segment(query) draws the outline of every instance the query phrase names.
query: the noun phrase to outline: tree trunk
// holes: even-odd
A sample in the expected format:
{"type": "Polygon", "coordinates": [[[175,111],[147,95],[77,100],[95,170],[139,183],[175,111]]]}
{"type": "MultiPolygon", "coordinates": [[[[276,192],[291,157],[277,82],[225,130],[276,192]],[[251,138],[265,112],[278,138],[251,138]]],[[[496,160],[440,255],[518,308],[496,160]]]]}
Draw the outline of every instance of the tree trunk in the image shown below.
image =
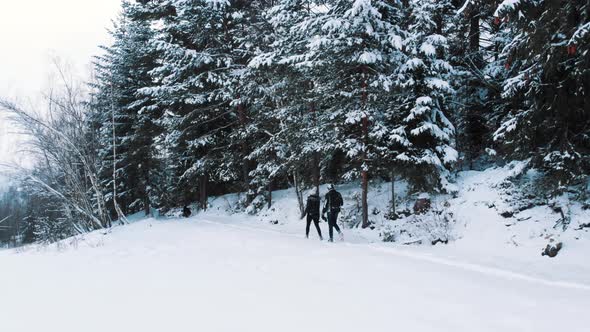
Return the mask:
{"type": "Polygon", "coordinates": [[[362,228],[366,228],[369,226],[368,215],[368,205],[367,201],[368,187],[368,176],[367,172],[363,172],[362,177],[362,228]]]}
{"type": "Polygon", "coordinates": [[[151,216],[151,210],[149,197],[147,193],[146,193],[144,197],[144,208],[145,216],[151,216]]]}
{"type": "Polygon", "coordinates": [[[300,186],[297,172],[294,172],[293,177],[294,182],[294,186],[298,202],[298,206],[300,211],[300,215],[303,216],[305,210],[303,194],[301,189],[300,186]]]}
{"type": "Polygon", "coordinates": [[[319,197],[320,191],[320,170],[319,161],[320,157],[318,152],[314,152],[313,160],[314,164],[314,179],[315,192],[319,197]]]}
{"type": "Polygon", "coordinates": [[[268,185],[268,207],[270,210],[272,203],[272,191],[273,189],[272,184],[273,180],[271,179],[270,178],[268,185]]]}
{"type": "MultiPolygon", "coordinates": [[[[116,213],[119,220],[119,223],[123,224],[127,223],[127,220],[119,205],[117,201],[116,170],[117,157],[116,150],[116,136],[115,113],[115,109],[114,104],[112,99],[113,97],[111,94],[111,107],[112,123],[113,157],[113,175],[112,173],[113,181],[113,202],[116,213]]],[[[110,221],[107,227],[111,227],[110,221]]]]}
{"type": "Polygon", "coordinates": [[[469,20],[470,20],[469,46],[470,52],[478,52],[480,48],[480,17],[479,19],[480,13],[474,8],[472,8],[470,14],[469,20]]]}
{"type": "Polygon", "coordinates": [[[15,233],[16,231],[14,238],[14,246],[15,248],[18,247],[20,234],[20,224],[18,219],[15,219],[15,233]]]}
{"type": "Polygon", "coordinates": [[[361,174],[362,186],[362,228],[365,228],[369,226],[368,213],[368,173],[365,168],[365,163],[363,163],[361,174]]]}
{"type": "MultiPolygon", "coordinates": [[[[320,191],[320,157],[319,152],[315,151],[313,154],[313,177],[314,185],[316,189],[316,194],[319,195],[320,191]]],[[[310,110],[312,114],[314,123],[317,127],[317,116],[315,106],[315,104],[311,102],[311,106],[310,110]]]]}
{"type": "Polygon", "coordinates": [[[395,175],[393,167],[391,170],[391,185],[392,201],[391,199],[392,212],[394,213],[396,212],[395,199],[395,175]]]}
{"type": "MultiPolygon", "coordinates": [[[[250,204],[252,198],[249,194],[249,187],[250,183],[249,172],[249,162],[247,158],[248,145],[246,140],[244,138],[241,143],[241,147],[243,155],[242,166],[242,172],[243,190],[246,195],[246,205],[250,204]]],[[[240,102],[237,106],[239,122],[243,132],[246,130],[247,118],[245,110],[243,104],[240,102]]]]}
{"type": "Polygon", "coordinates": [[[205,211],[207,208],[208,201],[207,192],[207,185],[208,179],[207,175],[202,175],[199,182],[200,186],[200,205],[201,209],[205,211]]]}
{"type": "MultiPolygon", "coordinates": [[[[368,131],[369,123],[368,116],[365,112],[362,119],[362,133],[363,145],[362,158],[361,169],[362,191],[362,228],[365,228],[369,226],[368,213],[368,163],[367,157],[368,141],[368,131]]],[[[366,112],[367,96],[367,84],[365,76],[366,72],[363,75],[362,89],[361,104],[361,108],[366,112]]]]}
{"type": "Polygon", "coordinates": [[[144,176],[144,210],[146,216],[151,216],[151,206],[149,188],[150,178],[149,174],[150,164],[151,163],[147,162],[144,171],[145,178],[144,176]]]}

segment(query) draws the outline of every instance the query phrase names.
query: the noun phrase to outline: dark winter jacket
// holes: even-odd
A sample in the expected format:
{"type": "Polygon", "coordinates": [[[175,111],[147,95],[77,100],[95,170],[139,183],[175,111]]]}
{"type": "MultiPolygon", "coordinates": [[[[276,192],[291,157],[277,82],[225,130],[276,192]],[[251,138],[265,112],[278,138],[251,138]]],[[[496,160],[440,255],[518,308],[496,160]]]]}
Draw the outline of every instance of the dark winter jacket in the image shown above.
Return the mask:
{"type": "Polygon", "coordinates": [[[304,216],[307,215],[313,218],[319,218],[320,212],[320,200],[319,195],[315,194],[311,194],[313,195],[308,196],[304,214],[304,216]]]}
{"type": "Polygon", "coordinates": [[[331,212],[340,212],[340,209],[343,204],[343,200],[341,194],[335,190],[331,190],[326,194],[325,199],[326,201],[324,207],[322,211],[322,213],[331,212]]]}
{"type": "Polygon", "coordinates": [[[182,212],[184,217],[187,218],[191,216],[191,210],[186,206],[185,205],[182,212]]]}

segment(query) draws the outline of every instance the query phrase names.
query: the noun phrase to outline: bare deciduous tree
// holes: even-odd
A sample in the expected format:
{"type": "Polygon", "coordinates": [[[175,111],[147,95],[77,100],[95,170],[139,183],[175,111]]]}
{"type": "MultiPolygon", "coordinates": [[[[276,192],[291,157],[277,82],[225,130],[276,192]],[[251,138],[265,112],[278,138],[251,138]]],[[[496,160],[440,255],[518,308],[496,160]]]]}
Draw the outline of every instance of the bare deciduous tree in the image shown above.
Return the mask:
{"type": "Polygon", "coordinates": [[[29,187],[49,195],[61,204],[64,215],[69,217],[72,228],[78,231],[84,231],[110,227],[110,218],[106,207],[104,195],[98,177],[94,137],[88,131],[86,119],[87,113],[84,102],[85,92],[83,84],[76,81],[66,65],[57,59],[53,59],[56,76],[44,98],[47,106],[43,109],[28,109],[15,102],[0,98],[0,109],[9,113],[11,119],[28,138],[28,152],[32,154],[34,161],[33,169],[20,168],[20,171],[29,187]]]}

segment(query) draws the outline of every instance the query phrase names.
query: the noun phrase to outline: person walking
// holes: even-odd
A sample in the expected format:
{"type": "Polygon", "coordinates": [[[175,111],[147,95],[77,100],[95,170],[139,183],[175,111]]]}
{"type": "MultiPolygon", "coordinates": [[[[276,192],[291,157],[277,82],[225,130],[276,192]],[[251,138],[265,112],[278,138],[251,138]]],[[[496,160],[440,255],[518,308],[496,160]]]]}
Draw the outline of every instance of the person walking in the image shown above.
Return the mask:
{"type": "Polygon", "coordinates": [[[320,196],[316,194],[312,194],[308,196],[304,213],[302,218],[307,216],[306,233],[306,238],[309,238],[309,233],[312,220],[314,224],[320,239],[323,240],[320,227],[319,228],[320,208],[320,196]]]}
{"type": "Polygon", "coordinates": [[[328,192],[325,196],[325,203],[324,207],[322,211],[322,219],[326,220],[325,214],[327,213],[327,218],[329,230],[329,241],[333,243],[333,229],[335,228],[339,235],[341,242],[343,239],[343,234],[337,224],[338,215],[341,210],[341,206],[343,205],[343,200],[341,194],[335,190],[335,186],[331,183],[328,187],[328,192]]]}
{"type": "Polygon", "coordinates": [[[182,213],[183,217],[187,218],[191,216],[191,211],[189,207],[185,205],[183,208],[182,213]]]}

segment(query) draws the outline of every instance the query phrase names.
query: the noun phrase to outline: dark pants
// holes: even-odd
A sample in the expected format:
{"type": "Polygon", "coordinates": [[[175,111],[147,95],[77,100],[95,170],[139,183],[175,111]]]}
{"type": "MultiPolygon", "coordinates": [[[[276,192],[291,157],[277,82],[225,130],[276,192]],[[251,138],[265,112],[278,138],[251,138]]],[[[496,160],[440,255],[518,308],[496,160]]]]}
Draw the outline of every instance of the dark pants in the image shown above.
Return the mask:
{"type": "Polygon", "coordinates": [[[310,227],[312,220],[314,224],[320,238],[322,238],[321,230],[319,226],[319,215],[317,216],[313,216],[308,214],[307,216],[306,235],[307,236],[309,236],[310,227]]]}
{"type": "Polygon", "coordinates": [[[338,233],[342,233],[338,225],[337,224],[338,215],[339,211],[331,211],[330,213],[329,211],[327,216],[328,220],[329,232],[330,240],[333,240],[333,229],[335,228],[338,233]]]}

